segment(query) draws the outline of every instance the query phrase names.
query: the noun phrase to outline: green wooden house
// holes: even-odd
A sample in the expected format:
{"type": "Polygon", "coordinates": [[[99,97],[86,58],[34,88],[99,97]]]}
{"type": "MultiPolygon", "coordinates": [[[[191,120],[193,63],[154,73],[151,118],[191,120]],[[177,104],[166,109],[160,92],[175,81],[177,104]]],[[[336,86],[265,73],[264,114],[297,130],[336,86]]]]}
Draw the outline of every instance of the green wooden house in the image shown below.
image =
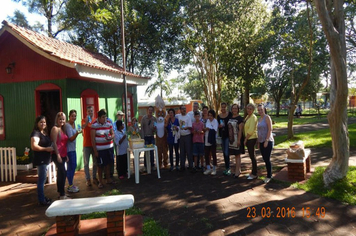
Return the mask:
{"type": "MultiPolygon", "coordinates": [[[[103,108],[108,111],[108,117],[115,121],[116,110],[124,110],[124,89],[123,74],[125,74],[128,88],[128,118],[138,114],[137,103],[137,86],[146,84],[149,79],[125,71],[102,54],[91,52],[78,46],[57,40],[7,22],[3,21],[3,26],[0,31],[0,147],[16,147],[17,155],[23,155],[25,147],[30,147],[30,134],[33,128],[35,118],[40,115],[46,115],[49,128],[53,126],[55,114],[61,110],[67,114],[72,109],[77,109],[77,125],[86,113],[86,107],[90,105],[94,106],[94,113],[103,108]]],[[[80,135],[77,140],[78,169],[83,166],[82,155],[82,136],[80,135]]]]}

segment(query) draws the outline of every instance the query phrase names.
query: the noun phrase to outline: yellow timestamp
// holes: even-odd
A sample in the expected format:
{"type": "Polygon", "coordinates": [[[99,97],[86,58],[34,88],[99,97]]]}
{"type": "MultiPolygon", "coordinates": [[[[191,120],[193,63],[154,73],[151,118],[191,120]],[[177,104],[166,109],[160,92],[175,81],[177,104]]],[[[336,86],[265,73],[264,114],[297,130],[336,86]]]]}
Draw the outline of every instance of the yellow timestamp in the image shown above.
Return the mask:
{"type": "Polygon", "coordinates": [[[247,213],[246,217],[249,218],[255,218],[260,216],[263,218],[294,218],[297,216],[297,212],[301,212],[301,216],[307,218],[313,216],[321,218],[324,218],[326,215],[326,208],[322,206],[323,207],[304,207],[296,209],[296,207],[276,207],[275,209],[270,207],[263,207],[260,209],[255,208],[257,207],[247,207],[247,213]]]}

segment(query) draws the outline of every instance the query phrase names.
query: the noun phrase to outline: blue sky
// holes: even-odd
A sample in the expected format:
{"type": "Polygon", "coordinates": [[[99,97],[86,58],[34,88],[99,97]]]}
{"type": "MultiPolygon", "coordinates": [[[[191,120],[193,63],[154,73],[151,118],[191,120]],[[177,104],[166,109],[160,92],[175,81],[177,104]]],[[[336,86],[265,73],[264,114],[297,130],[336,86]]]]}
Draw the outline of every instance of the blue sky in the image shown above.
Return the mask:
{"type": "Polygon", "coordinates": [[[31,14],[26,10],[28,9],[21,4],[22,3],[17,3],[13,2],[10,0],[1,0],[0,15],[0,22],[4,21],[2,20],[6,20],[8,21],[7,17],[9,16],[13,16],[13,14],[16,9],[21,11],[21,12],[25,13],[26,17],[30,24],[34,24],[37,21],[43,22],[44,20],[44,18],[37,14],[31,14]]]}

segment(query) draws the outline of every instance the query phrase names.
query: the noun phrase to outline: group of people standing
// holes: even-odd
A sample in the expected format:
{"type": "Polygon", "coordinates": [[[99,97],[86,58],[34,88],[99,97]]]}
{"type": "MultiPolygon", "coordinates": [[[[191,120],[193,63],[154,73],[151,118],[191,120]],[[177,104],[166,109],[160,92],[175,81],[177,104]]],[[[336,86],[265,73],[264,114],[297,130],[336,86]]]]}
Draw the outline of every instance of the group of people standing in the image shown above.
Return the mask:
{"type": "Polygon", "coordinates": [[[57,191],[59,194],[59,199],[66,199],[68,198],[65,193],[65,183],[68,178],[68,184],[67,192],[78,192],[79,188],[73,184],[74,174],[77,166],[76,147],[76,139],[81,130],[76,130],[75,123],[77,113],[74,109],[69,112],[69,119],[66,123],[66,115],[62,112],[57,113],[55,120],[55,124],[51,130],[50,136],[48,130],[46,118],[45,116],[40,116],[36,118],[33,131],[31,134],[31,147],[34,153],[34,163],[37,167],[38,175],[37,190],[39,205],[48,205],[52,203],[52,200],[44,195],[44,185],[46,181],[48,166],[51,161],[55,163],[57,170],[57,191]]]}
{"type": "MultiPolygon", "coordinates": [[[[216,149],[220,139],[225,165],[224,175],[238,177],[241,173],[241,154],[245,154],[245,145],[252,163],[252,170],[247,179],[257,179],[257,165],[255,149],[256,145],[260,150],[267,169],[266,183],[272,178],[272,170],[270,158],[274,142],[272,131],[272,124],[271,119],[265,112],[264,105],[258,105],[259,118],[254,114],[255,106],[249,103],[246,107],[247,115],[244,119],[240,114],[240,110],[238,104],[233,104],[228,112],[226,103],[221,103],[221,111],[217,116],[215,111],[204,106],[200,112],[198,103],[194,103],[193,110],[187,113],[184,105],[180,105],[180,114],[175,114],[175,109],[169,109],[164,119],[164,126],[166,130],[170,165],[170,171],[176,170],[184,172],[187,168],[194,172],[200,170],[206,175],[217,175],[217,162],[216,149]],[[235,155],[235,172],[231,173],[230,160],[231,155],[235,155]],[[185,166],[188,159],[188,167],[185,166]]],[[[92,186],[92,180],[99,188],[103,188],[103,173],[107,184],[114,183],[113,177],[114,153],[114,142],[116,147],[116,168],[120,179],[127,177],[127,160],[126,156],[128,145],[126,125],[122,120],[124,113],[120,111],[117,114],[117,120],[114,124],[108,117],[105,109],[100,110],[95,119],[93,107],[87,107],[87,116],[82,119],[81,125],[75,126],[77,113],[74,109],[69,112],[69,119],[66,123],[66,115],[62,112],[57,113],[54,125],[49,135],[45,116],[36,117],[34,128],[31,134],[31,147],[34,152],[34,163],[37,167],[38,175],[37,189],[39,205],[49,205],[53,201],[45,196],[44,190],[49,162],[53,161],[57,168],[57,191],[61,200],[69,198],[65,193],[65,183],[68,178],[67,192],[78,192],[79,188],[73,184],[74,174],[77,166],[76,145],[76,139],[80,133],[83,133],[83,150],[84,168],[87,186],[92,186]],[[89,170],[90,154],[93,158],[92,179],[89,170]]],[[[148,113],[141,119],[141,129],[139,129],[137,121],[134,116],[129,130],[131,134],[140,132],[146,144],[155,144],[155,129],[158,120],[153,115],[153,107],[148,107],[148,113]]],[[[154,153],[151,152],[151,166],[154,167],[154,153]]],[[[165,160],[161,160],[159,164],[160,169],[163,162],[166,166],[165,160]]]]}
{"type": "MultiPolygon", "coordinates": [[[[270,117],[265,113],[265,109],[263,105],[258,105],[258,109],[259,119],[254,113],[256,107],[252,104],[246,105],[247,116],[243,118],[240,114],[240,110],[238,104],[233,104],[230,111],[228,111],[226,102],[221,104],[221,110],[217,117],[215,111],[204,106],[200,112],[198,103],[193,103],[193,110],[187,113],[184,105],[180,105],[180,114],[175,114],[175,109],[169,109],[165,118],[164,125],[166,129],[170,167],[170,171],[176,170],[183,171],[187,168],[195,172],[200,169],[205,175],[216,175],[217,171],[217,165],[216,148],[218,144],[217,140],[221,140],[221,146],[224,158],[225,166],[223,174],[228,176],[232,175],[237,178],[241,173],[241,154],[245,154],[245,147],[246,147],[252,163],[252,169],[248,179],[253,179],[257,178],[257,163],[255,150],[257,146],[260,150],[267,169],[267,176],[264,182],[269,182],[272,176],[272,170],[270,158],[274,142],[272,131],[272,122],[270,117]],[[230,155],[235,156],[235,170],[232,174],[230,166],[230,155]],[[188,166],[185,165],[188,160],[188,166]]],[[[149,125],[157,121],[153,114],[153,107],[149,107],[147,115],[142,118],[141,124],[142,134],[146,144],[154,144],[155,128],[149,125]]],[[[153,152],[151,155],[151,165],[154,166],[153,152]]],[[[163,167],[164,160],[160,160],[159,168],[163,167]]]]}
{"type": "MultiPolygon", "coordinates": [[[[55,124],[49,133],[45,116],[40,116],[36,118],[34,128],[31,134],[31,147],[34,153],[34,163],[37,167],[38,174],[37,191],[39,205],[50,205],[53,201],[44,195],[44,185],[46,181],[48,166],[52,160],[55,164],[57,169],[57,191],[59,194],[59,199],[67,199],[68,197],[65,192],[65,184],[67,178],[68,182],[67,191],[71,193],[79,192],[79,188],[73,184],[74,175],[77,166],[76,143],[76,139],[80,133],[83,133],[83,150],[84,168],[87,186],[92,186],[91,177],[89,170],[90,155],[93,159],[92,178],[94,183],[98,185],[99,189],[103,187],[103,173],[107,184],[115,183],[112,178],[111,168],[114,163],[114,140],[115,136],[121,137],[117,140],[122,144],[126,139],[126,148],[120,144],[121,149],[127,149],[127,144],[126,135],[120,135],[125,126],[122,120],[123,113],[118,114],[121,119],[118,119],[114,126],[112,121],[107,118],[107,114],[105,109],[101,109],[98,113],[95,119],[93,107],[87,107],[87,116],[82,120],[81,125],[75,125],[77,113],[74,109],[69,112],[69,120],[66,122],[66,115],[62,112],[57,113],[55,120],[55,124]],[[114,134],[114,127],[118,134],[114,134]]],[[[117,149],[117,155],[119,156],[121,150],[117,149]]],[[[126,157],[120,160],[125,161],[126,157]]],[[[123,172],[127,171],[125,167],[123,172]]],[[[119,165],[124,167],[124,164],[119,165]]]]}

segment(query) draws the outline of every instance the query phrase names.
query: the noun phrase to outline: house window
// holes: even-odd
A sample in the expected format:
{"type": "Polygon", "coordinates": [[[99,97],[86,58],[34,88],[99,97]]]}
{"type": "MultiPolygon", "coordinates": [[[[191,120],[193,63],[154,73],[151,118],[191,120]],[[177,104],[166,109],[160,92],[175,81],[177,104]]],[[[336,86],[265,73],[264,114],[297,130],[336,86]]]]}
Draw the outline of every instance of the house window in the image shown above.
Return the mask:
{"type": "Polygon", "coordinates": [[[96,117],[97,113],[99,110],[99,97],[96,91],[95,91],[91,89],[86,89],[88,90],[84,90],[81,94],[82,112],[82,117],[86,117],[87,115],[87,107],[92,106],[94,111],[94,117],[96,117]]]}
{"type": "Polygon", "coordinates": [[[4,140],[5,138],[5,129],[4,112],[4,107],[3,96],[0,95],[0,140],[4,140]]]}

